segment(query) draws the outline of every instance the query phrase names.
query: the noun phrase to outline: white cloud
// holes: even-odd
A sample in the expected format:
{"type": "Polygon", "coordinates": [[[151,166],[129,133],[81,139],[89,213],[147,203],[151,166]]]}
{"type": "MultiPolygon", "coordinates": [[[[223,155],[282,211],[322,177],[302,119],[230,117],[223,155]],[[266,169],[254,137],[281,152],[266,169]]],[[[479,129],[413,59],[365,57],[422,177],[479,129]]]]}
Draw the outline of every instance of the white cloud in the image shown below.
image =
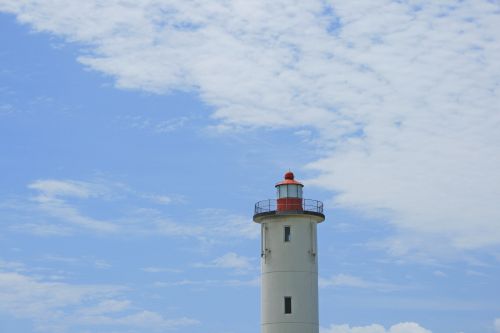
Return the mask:
{"type": "Polygon", "coordinates": [[[442,271],[438,270],[437,270],[433,272],[434,275],[441,278],[447,277],[447,274],[442,271]]]}
{"type": "Polygon", "coordinates": [[[78,315],[86,316],[93,315],[100,315],[110,313],[120,312],[129,309],[131,305],[131,302],[127,300],[104,300],[95,305],[96,306],[82,308],[78,310],[78,315]]]}
{"type": "MultiPolygon", "coordinates": [[[[102,188],[91,183],[71,180],[60,180],[49,179],[45,180],[38,180],[28,185],[28,187],[39,191],[41,196],[45,197],[72,197],[87,198],[91,196],[95,196],[99,194],[102,188]]],[[[42,200],[43,198],[39,199],[42,200]]]]}
{"type": "Polygon", "coordinates": [[[384,291],[392,291],[402,289],[402,287],[393,284],[380,282],[376,282],[368,281],[362,278],[346,274],[338,274],[329,278],[324,278],[320,277],[318,283],[320,288],[335,287],[344,287],[361,288],[377,290],[384,291]]]}
{"type": "Polygon", "coordinates": [[[72,229],[60,224],[35,223],[23,223],[21,224],[15,224],[10,226],[9,229],[15,231],[19,232],[28,233],[40,236],[67,236],[73,233],[72,229]]]}
{"type": "Polygon", "coordinates": [[[171,282],[159,281],[154,284],[155,287],[178,287],[182,286],[203,287],[255,287],[260,286],[260,277],[256,277],[256,278],[249,280],[234,279],[224,280],[191,280],[187,279],[176,281],[171,282]]]}
{"type": "MultiPolygon", "coordinates": [[[[318,147],[322,157],[308,165],[320,174],[310,182],[337,192],[335,204],[386,218],[401,234],[398,239],[436,237],[441,241],[426,245],[418,241],[389,243],[394,253],[405,254],[411,249],[443,244],[459,250],[500,245],[499,210],[500,191],[499,114],[500,33],[499,4],[491,1],[418,1],[414,2],[374,1],[228,1],[224,2],[143,0],[135,2],[101,1],[69,2],[65,1],[1,0],[0,10],[14,13],[20,22],[28,24],[36,30],[50,32],[86,46],[79,62],[115,78],[118,87],[140,89],[161,93],[173,90],[195,90],[206,103],[215,107],[214,117],[219,120],[221,127],[310,127],[319,133],[318,147]]],[[[92,224],[97,221],[83,221],[78,223],[92,224]]]]}
{"type": "Polygon", "coordinates": [[[180,273],[183,271],[179,269],[178,269],[163,267],[144,267],[146,268],[142,268],[142,271],[150,273],[160,273],[164,272],[173,273],[180,273]]]}
{"type": "MultiPolygon", "coordinates": [[[[67,198],[75,197],[86,199],[92,196],[100,196],[103,192],[103,187],[91,183],[68,180],[38,180],[27,187],[37,190],[38,194],[32,200],[37,203],[38,208],[50,215],[61,220],[78,226],[87,229],[99,232],[115,232],[118,227],[113,223],[92,218],[84,215],[76,208],[67,202],[67,198]]],[[[62,229],[52,226],[53,227],[35,228],[35,233],[55,234],[60,233],[62,229]]]]}
{"type": "Polygon", "coordinates": [[[229,252],[220,257],[217,258],[208,263],[198,263],[194,265],[195,267],[206,268],[216,268],[231,269],[241,273],[251,270],[255,268],[252,262],[252,258],[241,256],[233,252],[229,252]]]}
{"type": "Polygon", "coordinates": [[[353,276],[344,274],[339,274],[328,279],[323,278],[319,278],[319,287],[339,286],[358,287],[365,288],[369,286],[368,282],[358,277],[353,276]]]}
{"type": "Polygon", "coordinates": [[[10,261],[6,261],[2,259],[0,259],[0,272],[2,271],[6,271],[21,272],[26,270],[25,266],[23,263],[10,261]]]}
{"type": "Polygon", "coordinates": [[[151,132],[159,134],[171,133],[185,126],[191,119],[190,117],[184,117],[186,116],[172,118],[165,120],[156,120],[152,119],[139,115],[127,115],[125,116],[121,116],[117,118],[118,123],[122,125],[125,129],[126,128],[151,131],[151,132]]]}
{"type": "Polygon", "coordinates": [[[59,282],[49,282],[18,273],[6,272],[0,272],[0,313],[5,313],[20,318],[32,320],[38,330],[51,332],[58,331],[65,331],[69,328],[80,327],[93,327],[99,331],[98,325],[117,326],[128,328],[139,328],[157,331],[176,328],[182,326],[198,324],[197,320],[185,318],[168,319],[157,313],[146,310],[138,310],[127,300],[115,299],[125,292],[123,287],[108,285],[75,285],[59,282]]]}
{"type": "Polygon", "coordinates": [[[111,297],[117,294],[120,288],[113,286],[73,286],[63,283],[47,282],[39,281],[26,275],[6,272],[0,274],[0,311],[9,313],[15,316],[23,318],[32,318],[36,320],[53,320],[57,319],[62,315],[57,311],[63,308],[76,305],[84,302],[85,299],[95,299],[111,297]]]}
{"type": "Polygon", "coordinates": [[[3,103],[5,104],[0,104],[0,116],[3,116],[8,115],[14,113],[14,107],[12,105],[3,103]]]}
{"type": "MultiPolygon", "coordinates": [[[[241,240],[256,239],[260,236],[259,226],[251,221],[250,217],[236,214],[222,209],[200,209],[185,217],[186,221],[175,221],[167,217],[162,206],[178,203],[185,203],[183,197],[178,195],[170,196],[138,192],[121,183],[113,183],[102,179],[94,182],[49,179],[35,181],[27,187],[37,192],[27,200],[16,197],[7,202],[1,203],[2,213],[13,221],[8,227],[12,231],[23,232],[41,236],[65,236],[83,232],[90,232],[102,235],[128,234],[133,235],[161,235],[167,237],[192,237],[198,239],[201,246],[208,246],[225,242],[229,239],[241,240]],[[106,205],[108,215],[117,211],[114,217],[105,219],[91,216],[102,214],[101,205],[106,205]],[[152,202],[161,204],[153,208],[148,208],[152,202]]],[[[104,262],[95,262],[96,266],[106,268],[108,264],[104,262]]]]}
{"type": "Polygon", "coordinates": [[[104,260],[100,259],[94,261],[94,265],[96,268],[103,269],[107,269],[113,266],[104,260]]]}
{"type": "Polygon", "coordinates": [[[165,217],[165,214],[158,210],[149,208],[142,208],[125,217],[119,223],[124,232],[136,234],[151,234],[162,235],[168,237],[193,237],[199,239],[204,245],[217,244],[223,242],[227,242],[228,239],[257,239],[260,235],[260,230],[257,224],[252,222],[248,216],[244,216],[232,213],[230,211],[219,209],[203,209],[199,210],[190,216],[186,217],[186,221],[179,222],[165,217]]]}
{"type": "Polygon", "coordinates": [[[361,327],[353,327],[351,328],[347,325],[331,325],[329,329],[323,329],[323,328],[319,331],[322,333],[385,333],[387,332],[383,326],[377,325],[374,324],[372,325],[361,327]]]}
{"type": "Polygon", "coordinates": [[[148,199],[158,204],[167,205],[171,203],[172,203],[172,198],[168,196],[162,195],[144,195],[144,198],[148,199]]]}
{"type": "Polygon", "coordinates": [[[496,318],[494,321],[495,332],[498,333],[500,333],[500,318],[496,318]]]}
{"type": "Polygon", "coordinates": [[[236,253],[230,252],[226,254],[213,260],[211,264],[215,267],[224,268],[240,269],[244,270],[251,269],[253,265],[251,263],[251,259],[247,257],[237,255],[236,253]]]}
{"type": "Polygon", "coordinates": [[[332,325],[328,328],[321,328],[319,333],[432,333],[432,332],[422,327],[416,323],[407,322],[401,323],[391,326],[389,329],[385,329],[382,325],[374,324],[367,326],[350,327],[349,325],[332,325]]]}
{"type": "Polygon", "coordinates": [[[150,330],[156,332],[161,332],[165,330],[177,329],[177,328],[185,326],[191,326],[199,324],[199,321],[190,318],[166,319],[158,313],[150,311],[142,311],[140,312],[120,317],[98,316],[94,316],[80,317],[75,320],[79,323],[88,325],[117,326],[140,328],[150,330]]]}
{"type": "Polygon", "coordinates": [[[83,266],[81,265],[90,266],[99,269],[108,269],[113,266],[105,260],[101,259],[98,259],[91,257],[84,256],[80,257],[71,257],[58,255],[46,254],[41,256],[40,260],[47,262],[52,262],[60,264],[76,266],[83,266]]]}
{"type": "Polygon", "coordinates": [[[260,229],[259,225],[253,222],[249,216],[235,214],[223,209],[203,209],[199,211],[200,218],[206,226],[207,231],[218,238],[224,238],[233,237],[247,239],[258,239],[260,236],[260,229]]]}
{"type": "Polygon", "coordinates": [[[191,119],[190,117],[182,116],[169,119],[165,120],[156,120],[150,119],[140,115],[128,115],[126,116],[121,116],[117,118],[118,122],[126,128],[145,130],[152,131],[153,133],[162,134],[173,132],[185,126],[191,119]]]}

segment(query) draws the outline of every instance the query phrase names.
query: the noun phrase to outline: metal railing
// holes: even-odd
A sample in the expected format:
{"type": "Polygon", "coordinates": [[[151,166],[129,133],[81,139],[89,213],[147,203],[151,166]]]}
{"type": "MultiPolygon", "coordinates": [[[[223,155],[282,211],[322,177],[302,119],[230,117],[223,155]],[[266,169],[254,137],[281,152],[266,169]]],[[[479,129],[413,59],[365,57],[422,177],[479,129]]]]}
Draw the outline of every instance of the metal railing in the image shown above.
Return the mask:
{"type": "Polygon", "coordinates": [[[298,211],[311,212],[316,213],[323,214],[323,204],[321,201],[310,199],[298,199],[303,202],[297,202],[297,198],[290,198],[290,200],[284,199],[279,199],[279,205],[278,203],[278,199],[271,199],[260,201],[255,204],[254,215],[262,213],[273,212],[278,210],[278,204],[279,206],[279,211],[298,211]]]}

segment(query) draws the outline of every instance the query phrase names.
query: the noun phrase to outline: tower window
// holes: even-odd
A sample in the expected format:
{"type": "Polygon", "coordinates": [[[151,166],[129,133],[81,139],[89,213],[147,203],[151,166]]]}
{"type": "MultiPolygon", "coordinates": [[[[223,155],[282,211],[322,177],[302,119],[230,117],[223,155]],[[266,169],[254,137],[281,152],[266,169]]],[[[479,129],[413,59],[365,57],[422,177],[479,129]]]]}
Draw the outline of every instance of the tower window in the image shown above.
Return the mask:
{"type": "Polygon", "coordinates": [[[289,226],[284,226],[284,241],[286,242],[290,242],[291,240],[291,227],[289,226]]]}
{"type": "Polygon", "coordinates": [[[292,312],[292,297],[288,296],[285,296],[284,299],[284,313],[287,314],[291,314],[292,312]]]}

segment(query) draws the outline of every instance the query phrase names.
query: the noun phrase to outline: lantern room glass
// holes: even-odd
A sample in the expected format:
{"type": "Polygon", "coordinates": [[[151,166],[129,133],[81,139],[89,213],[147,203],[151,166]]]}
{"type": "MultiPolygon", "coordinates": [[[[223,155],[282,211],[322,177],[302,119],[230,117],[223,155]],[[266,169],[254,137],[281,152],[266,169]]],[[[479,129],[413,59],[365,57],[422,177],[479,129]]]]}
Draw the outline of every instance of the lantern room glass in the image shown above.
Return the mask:
{"type": "Polygon", "coordinates": [[[280,198],[302,198],[302,185],[296,184],[285,184],[281,185],[277,185],[277,197],[280,198]]]}

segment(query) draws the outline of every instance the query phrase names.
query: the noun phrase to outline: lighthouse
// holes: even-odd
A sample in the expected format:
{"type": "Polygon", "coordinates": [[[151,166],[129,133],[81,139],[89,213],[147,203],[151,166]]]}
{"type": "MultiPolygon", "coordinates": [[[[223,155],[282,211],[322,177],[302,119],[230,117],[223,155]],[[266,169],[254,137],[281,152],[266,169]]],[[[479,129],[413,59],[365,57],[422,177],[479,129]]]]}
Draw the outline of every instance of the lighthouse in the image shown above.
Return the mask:
{"type": "Polygon", "coordinates": [[[303,199],[303,184],[295,180],[293,173],[289,171],[284,175],[284,179],[275,185],[277,198],[256,202],[253,220],[261,225],[261,333],[319,333],[318,312],[318,266],[317,243],[317,224],[324,221],[323,206],[322,202],[310,199],[303,199]]]}

